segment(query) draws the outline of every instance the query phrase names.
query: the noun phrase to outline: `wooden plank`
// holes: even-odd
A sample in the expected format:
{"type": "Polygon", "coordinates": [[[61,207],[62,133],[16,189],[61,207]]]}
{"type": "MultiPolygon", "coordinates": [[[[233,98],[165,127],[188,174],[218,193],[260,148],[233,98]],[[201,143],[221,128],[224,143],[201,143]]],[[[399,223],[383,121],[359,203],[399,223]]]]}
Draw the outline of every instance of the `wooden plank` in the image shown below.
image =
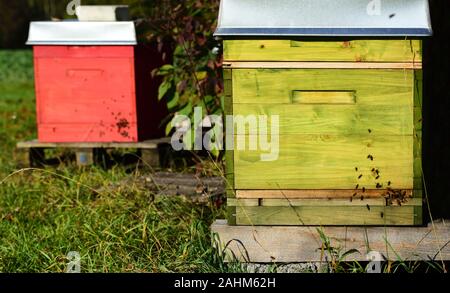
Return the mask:
{"type": "Polygon", "coordinates": [[[420,63],[422,59],[421,40],[356,40],[334,41],[282,40],[224,40],[224,60],[229,61],[330,61],[359,62],[415,62],[420,63]]]}
{"type": "MultiPolygon", "coordinates": [[[[422,120],[423,78],[423,74],[421,70],[416,70],[414,76],[415,76],[414,83],[414,113],[413,150],[414,163],[413,167],[414,179],[415,197],[422,198],[423,181],[422,166],[422,120]]],[[[417,222],[421,222],[421,219],[417,219],[417,222]]]]}
{"type": "Polygon", "coordinates": [[[389,63],[359,62],[355,63],[353,62],[242,62],[237,61],[233,62],[224,62],[224,68],[235,69],[417,69],[422,69],[422,63],[389,63]]]}
{"type": "MultiPolygon", "coordinates": [[[[248,207],[260,206],[265,207],[299,207],[303,206],[320,207],[333,207],[356,206],[360,206],[367,207],[368,204],[370,207],[375,206],[383,207],[388,205],[386,199],[383,197],[376,198],[356,197],[349,196],[352,198],[351,202],[349,198],[343,199],[275,199],[271,198],[257,199],[228,199],[227,206],[248,207]]],[[[401,206],[420,206],[422,201],[420,198],[405,198],[405,200],[401,202],[401,206]]],[[[398,206],[400,205],[394,201],[391,205],[398,206]]]]}
{"type": "MultiPolygon", "coordinates": [[[[227,198],[235,198],[234,185],[234,154],[233,150],[225,149],[225,174],[226,182],[227,198]]],[[[232,77],[232,73],[233,73],[231,69],[224,69],[224,80],[225,108],[224,115],[233,115],[233,94],[232,77]]],[[[225,133],[227,133],[231,130],[228,130],[225,124],[225,133]]],[[[228,139],[228,135],[225,139],[226,140],[228,139]]]]}
{"type": "MultiPolygon", "coordinates": [[[[320,189],[302,190],[298,189],[294,190],[276,190],[278,189],[270,190],[236,190],[236,198],[242,198],[255,199],[259,198],[266,199],[286,199],[284,198],[293,199],[343,199],[348,200],[355,192],[360,198],[362,194],[366,198],[378,198],[384,196],[386,189],[366,189],[363,193],[362,186],[358,190],[352,189],[342,189],[326,190],[320,189]]],[[[412,190],[402,190],[408,197],[413,195],[412,190]]]]}
{"type": "Polygon", "coordinates": [[[87,148],[123,148],[146,149],[153,149],[157,148],[159,144],[165,144],[170,143],[170,138],[160,138],[162,139],[150,140],[142,142],[130,143],[127,142],[123,143],[115,143],[117,142],[105,143],[102,142],[98,143],[93,142],[73,143],[65,143],[43,142],[39,142],[38,140],[34,140],[23,142],[17,143],[17,149],[36,148],[71,148],[75,149],[80,148],[82,149],[87,148]]]}
{"type": "Polygon", "coordinates": [[[417,106],[415,106],[414,109],[414,130],[417,131],[422,131],[422,108],[417,106]]]}
{"type": "Polygon", "coordinates": [[[415,206],[414,209],[414,225],[422,225],[423,223],[423,212],[424,208],[421,204],[420,206],[415,206]]]}
{"type": "Polygon", "coordinates": [[[259,206],[259,199],[243,199],[227,198],[227,206],[259,206]]]}
{"type": "Polygon", "coordinates": [[[269,151],[243,149],[242,141],[248,142],[248,136],[237,136],[234,154],[235,189],[346,189],[364,188],[369,189],[376,189],[377,182],[386,188],[390,181],[392,189],[413,189],[413,140],[411,136],[373,136],[369,134],[365,136],[351,135],[347,136],[319,135],[286,135],[279,137],[278,158],[273,161],[261,161],[261,155],[269,151]],[[375,173],[371,169],[379,171],[379,179],[375,173]]]}
{"type": "Polygon", "coordinates": [[[269,135],[277,133],[282,134],[322,134],[326,135],[335,134],[343,135],[356,134],[368,134],[370,129],[371,135],[413,135],[413,114],[411,109],[411,105],[369,105],[365,104],[345,105],[315,104],[280,104],[253,103],[249,104],[234,104],[235,124],[235,134],[249,134],[268,133],[269,135]],[[246,124],[243,128],[239,115],[242,117],[253,117],[267,116],[267,123],[261,123],[255,119],[256,123],[246,124]],[[278,115],[278,127],[273,127],[273,118],[278,115]]]}
{"type": "Polygon", "coordinates": [[[315,225],[319,226],[326,225],[380,225],[411,226],[415,224],[415,210],[414,206],[368,206],[307,206],[263,207],[265,206],[252,207],[236,206],[236,225],[315,225]]]}
{"type": "MultiPolygon", "coordinates": [[[[234,261],[233,254],[242,262],[267,263],[325,262],[325,255],[329,261],[331,256],[321,250],[322,242],[316,227],[304,226],[289,227],[285,226],[231,226],[221,219],[211,225],[211,231],[218,236],[219,241],[213,243],[222,252],[226,246],[226,261],[234,261]]],[[[450,224],[436,223],[427,227],[325,227],[321,228],[323,232],[330,240],[330,245],[338,250],[341,254],[354,248],[360,252],[345,257],[344,261],[366,261],[366,254],[370,251],[378,251],[387,259],[393,261],[426,261],[430,259],[450,261],[450,245],[445,245],[450,239],[450,224]]]]}
{"type": "Polygon", "coordinates": [[[401,117],[412,120],[413,102],[414,74],[413,70],[360,70],[328,69],[324,70],[316,69],[238,69],[233,71],[233,104],[292,104],[292,93],[299,90],[312,91],[355,91],[357,105],[375,106],[384,105],[389,105],[393,107],[410,106],[411,117],[401,117]]]}

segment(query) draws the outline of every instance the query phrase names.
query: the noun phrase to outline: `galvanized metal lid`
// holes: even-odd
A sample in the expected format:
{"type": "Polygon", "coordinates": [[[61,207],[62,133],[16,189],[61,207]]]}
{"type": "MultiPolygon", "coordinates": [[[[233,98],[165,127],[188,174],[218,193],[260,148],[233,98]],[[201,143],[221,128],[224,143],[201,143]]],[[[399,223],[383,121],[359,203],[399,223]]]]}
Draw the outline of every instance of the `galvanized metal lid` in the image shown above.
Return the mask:
{"type": "Polygon", "coordinates": [[[428,0],[294,0],[221,0],[218,27],[214,35],[220,37],[245,36],[427,36],[432,34],[429,12],[428,0]]]}
{"type": "Polygon", "coordinates": [[[27,45],[136,45],[137,43],[134,22],[90,22],[68,21],[45,21],[43,22],[31,22],[30,27],[27,45]]]}

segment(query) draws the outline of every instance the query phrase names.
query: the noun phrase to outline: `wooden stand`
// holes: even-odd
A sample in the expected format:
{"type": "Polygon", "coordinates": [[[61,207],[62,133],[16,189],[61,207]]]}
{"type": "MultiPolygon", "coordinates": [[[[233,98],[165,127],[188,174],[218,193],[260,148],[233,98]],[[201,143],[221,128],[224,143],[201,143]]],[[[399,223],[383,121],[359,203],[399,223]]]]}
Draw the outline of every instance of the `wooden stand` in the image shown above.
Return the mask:
{"type": "Polygon", "coordinates": [[[341,261],[367,261],[367,254],[371,251],[377,251],[386,259],[394,261],[427,261],[431,260],[442,261],[450,261],[450,222],[441,221],[424,227],[346,227],[286,226],[229,226],[225,220],[218,220],[211,227],[212,232],[216,235],[214,243],[222,251],[227,254],[226,261],[237,261],[252,263],[294,263],[330,261],[330,252],[323,248],[321,236],[318,230],[319,228],[330,242],[330,246],[336,249],[336,256],[356,248],[359,252],[348,255],[341,261]]]}
{"type": "Polygon", "coordinates": [[[94,164],[102,163],[104,159],[105,150],[110,149],[135,149],[138,151],[138,155],[144,164],[153,167],[159,167],[164,165],[164,155],[170,150],[170,138],[160,138],[162,139],[151,140],[135,143],[50,143],[40,142],[36,140],[17,143],[17,148],[28,152],[28,163],[30,167],[42,167],[46,162],[45,149],[69,149],[74,151],[76,156],[76,162],[78,166],[88,166],[94,164]]]}

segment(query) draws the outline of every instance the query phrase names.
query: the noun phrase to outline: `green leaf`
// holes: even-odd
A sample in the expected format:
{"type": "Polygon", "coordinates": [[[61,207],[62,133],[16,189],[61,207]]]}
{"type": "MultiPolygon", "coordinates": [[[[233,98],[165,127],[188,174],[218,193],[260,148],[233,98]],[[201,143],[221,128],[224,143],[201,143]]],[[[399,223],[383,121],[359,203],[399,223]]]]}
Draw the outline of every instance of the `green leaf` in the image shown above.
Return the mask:
{"type": "Polygon", "coordinates": [[[206,78],[207,76],[207,72],[205,71],[198,71],[200,72],[196,72],[196,77],[198,80],[202,80],[206,78]]]}
{"type": "Polygon", "coordinates": [[[179,94],[177,91],[174,96],[168,101],[167,105],[169,110],[173,110],[174,108],[178,106],[179,100],[180,96],[179,98],[179,94]]]}
{"type": "Polygon", "coordinates": [[[183,47],[181,46],[177,46],[175,50],[174,51],[174,55],[177,56],[184,55],[185,53],[185,51],[183,47]]]}
{"type": "Polygon", "coordinates": [[[170,64],[167,64],[163,65],[160,69],[160,71],[168,71],[166,72],[172,71],[174,70],[174,66],[170,64]]]}
{"type": "Polygon", "coordinates": [[[173,118],[166,126],[165,130],[166,136],[169,136],[171,131],[172,131],[173,127],[172,126],[172,122],[173,118]]]}
{"type": "Polygon", "coordinates": [[[165,81],[160,85],[159,89],[158,98],[158,100],[161,100],[166,94],[171,87],[172,86],[171,82],[167,81],[165,81]]]}
{"type": "Polygon", "coordinates": [[[176,68],[171,64],[166,64],[162,66],[161,67],[159,70],[161,73],[164,72],[170,72],[174,70],[176,68]]]}
{"type": "Polygon", "coordinates": [[[164,65],[157,70],[157,75],[159,76],[163,76],[167,75],[172,74],[175,68],[174,66],[170,64],[165,64],[167,65],[164,65]]]}
{"type": "Polygon", "coordinates": [[[193,111],[193,105],[191,101],[190,101],[176,114],[181,115],[189,116],[193,111]]]}

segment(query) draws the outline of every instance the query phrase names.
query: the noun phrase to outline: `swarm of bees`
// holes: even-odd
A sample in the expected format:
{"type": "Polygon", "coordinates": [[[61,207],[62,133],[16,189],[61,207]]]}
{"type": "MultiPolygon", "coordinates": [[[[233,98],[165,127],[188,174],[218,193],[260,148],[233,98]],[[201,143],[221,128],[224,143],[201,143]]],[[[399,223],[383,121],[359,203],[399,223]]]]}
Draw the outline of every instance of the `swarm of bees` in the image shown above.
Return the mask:
{"type": "Polygon", "coordinates": [[[386,201],[386,206],[401,206],[402,204],[407,202],[411,197],[411,195],[407,195],[406,191],[404,190],[393,190],[392,188],[388,187],[385,194],[384,193],[384,197],[386,201]]]}
{"type": "MultiPolygon", "coordinates": [[[[385,197],[386,206],[401,206],[409,200],[412,196],[411,194],[407,194],[406,190],[395,190],[390,187],[392,183],[389,180],[385,185],[386,190],[381,196],[385,197]]],[[[362,187],[362,195],[358,191],[360,188],[360,184],[356,184],[355,191],[349,201],[352,202],[354,197],[359,196],[362,202],[365,198],[363,194],[367,191],[365,187],[362,187]]],[[[371,168],[371,174],[375,180],[378,180],[382,177],[378,168],[371,168]]],[[[364,176],[359,172],[360,168],[355,167],[355,171],[359,174],[357,178],[359,180],[364,176]]],[[[379,183],[381,182],[376,182],[375,189],[382,189],[384,184],[379,183]]],[[[375,160],[373,156],[369,154],[367,157],[371,161],[375,160]]],[[[370,206],[367,205],[367,208],[370,212],[370,206]]],[[[381,217],[385,217],[383,213],[381,213],[381,217]]]]}

